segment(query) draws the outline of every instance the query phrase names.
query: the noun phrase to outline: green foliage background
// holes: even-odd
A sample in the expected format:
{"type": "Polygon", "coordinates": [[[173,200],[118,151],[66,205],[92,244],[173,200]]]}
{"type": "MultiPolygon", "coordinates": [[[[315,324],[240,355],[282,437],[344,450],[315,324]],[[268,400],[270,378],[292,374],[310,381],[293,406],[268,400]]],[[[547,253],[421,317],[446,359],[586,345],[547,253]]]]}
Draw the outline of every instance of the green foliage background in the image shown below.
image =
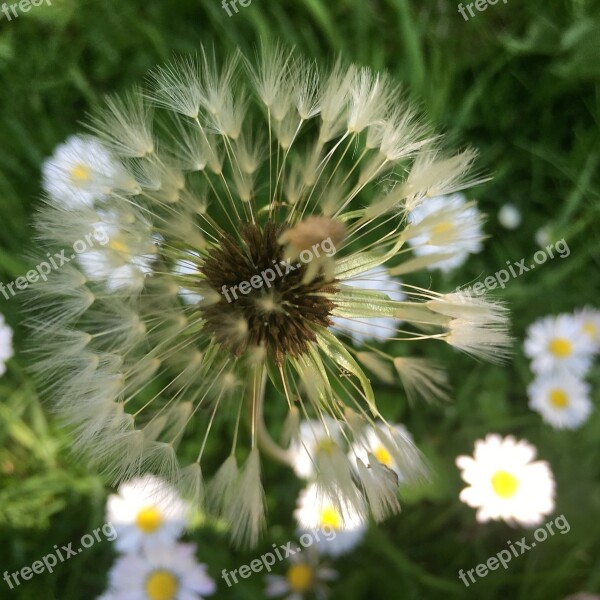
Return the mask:
{"type": "MultiPolygon", "coordinates": [[[[454,0],[256,0],[229,18],[217,0],[57,0],[10,21],[0,19],[0,281],[10,282],[27,270],[26,254],[35,247],[30,223],[40,195],[40,164],[60,141],[81,129],[78,124],[105,93],[124,90],[144,78],[147,70],[179,53],[193,52],[202,42],[224,51],[239,47],[251,53],[261,39],[278,38],[316,58],[329,59],[341,53],[347,60],[389,70],[452,141],[480,148],[479,166],[494,178],[470,193],[489,215],[486,249],[450,278],[434,277],[434,289],[446,290],[488,275],[537,251],[533,233],[541,226],[549,226],[554,241],[565,237],[572,253],[511,281],[499,295],[512,305],[515,337],[521,341],[526,326],[537,317],[589,304],[600,306],[600,134],[600,4],[584,0],[510,0],[491,6],[465,23],[454,0]],[[495,213],[504,202],[514,202],[523,213],[523,225],[513,233],[500,228],[495,213]]],[[[513,361],[504,367],[485,365],[433,344],[430,349],[449,366],[455,397],[449,405],[408,404],[399,388],[376,389],[385,416],[405,423],[433,465],[432,483],[405,492],[403,514],[370,531],[359,549],[335,562],[341,575],[331,597],[348,600],[467,598],[553,600],[583,590],[600,593],[600,419],[597,366],[591,376],[597,408],[590,420],[578,432],[557,432],[542,424],[539,416],[528,410],[525,389],[531,376],[518,342],[513,361]],[[559,490],[555,516],[563,513],[571,525],[570,533],[556,536],[466,589],[457,577],[458,570],[472,567],[529,533],[500,524],[476,525],[474,512],[456,499],[462,486],[453,458],[472,451],[473,441],[491,431],[527,438],[552,465],[559,490]]],[[[68,453],[69,439],[52,418],[26,372],[28,360],[20,297],[3,302],[0,310],[15,330],[16,357],[0,382],[0,571],[14,571],[103,524],[107,483],[68,453]]],[[[204,526],[188,536],[199,544],[199,556],[216,579],[223,568],[236,568],[277,544],[295,538],[291,515],[300,485],[288,471],[265,460],[265,481],[269,510],[269,529],[259,549],[245,554],[229,549],[224,532],[204,526]]],[[[54,574],[39,575],[12,592],[0,579],[0,598],[86,600],[100,595],[114,557],[110,543],[102,542],[57,568],[54,574]]],[[[221,579],[216,598],[253,599],[263,597],[263,577],[257,575],[228,590],[221,579]]]]}

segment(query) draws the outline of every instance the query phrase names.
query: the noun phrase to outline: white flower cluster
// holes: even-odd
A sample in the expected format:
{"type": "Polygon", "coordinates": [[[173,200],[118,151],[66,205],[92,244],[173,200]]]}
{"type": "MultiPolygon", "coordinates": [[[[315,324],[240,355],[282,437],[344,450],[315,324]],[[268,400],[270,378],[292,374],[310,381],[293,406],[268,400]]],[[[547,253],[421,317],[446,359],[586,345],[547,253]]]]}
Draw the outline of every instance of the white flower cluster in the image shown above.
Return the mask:
{"type": "MultiPolygon", "coordinates": [[[[529,406],[541,414],[545,422],[557,429],[575,429],[586,421],[592,409],[589,386],[583,379],[600,349],[600,311],[591,307],[586,307],[571,314],[562,314],[539,319],[529,327],[524,347],[536,377],[528,388],[529,406]]],[[[533,461],[537,450],[525,440],[518,441],[512,436],[502,437],[496,434],[488,434],[485,440],[476,440],[474,457],[460,456],[455,460],[469,486],[461,491],[460,499],[468,505],[477,509],[477,520],[483,522],[502,519],[510,524],[528,527],[538,525],[554,508],[555,483],[549,465],[544,461],[533,461]]]]}
{"type": "MultiPolygon", "coordinates": [[[[335,495],[331,489],[325,491],[320,484],[320,480],[330,468],[336,469],[338,463],[350,464],[365,487],[366,496],[377,496],[380,502],[397,502],[396,495],[399,481],[403,478],[400,462],[400,453],[394,451],[395,447],[406,447],[412,444],[412,438],[401,425],[386,425],[383,421],[362,429],[359,437],[348,444],[348,450],[344,451],[344,444],[348,437],[340,422],[326,416],[323,420],[305,420],[300,425],[297,437],[293,441],[290,448],[291,461],[296,474],[309,482],[299,497],[295,517],[301,532],[313,532],[326,526],[336,531],[335,539],[319,541],[316,546],[321,553],[333,556],[338,556],[354,548],[361,540],[367,527],[366,507],[362,511],[360,503],[344,503],[345,494],[335,495]],[[379,485],[386,479],[389,483],[388,493],[368,489],[379,485]]],[[[373,515],[377,519],[377,510],[373,515]]]]}
{"type": "Polygon", "coordinates": [[[299,600],[307,594],[313,594],[321,598],[325,597],[326,583],[338,577],[336,571],[319,563],[322,557],[336,558],[351,551],[362,541],[368,525],[366,504],[348,503],[346,493],[335,494],[322,488],[319,482],[321,476],[340,462],[349,461],[363,482],[366,496],[377,496],[381,502],[380,490],[368,489],[377,485],[377,474],[387,472],[390,494],[384,499],[390,502],[397,502],[396,496],[399,482],[404,480],[399,458],[393,448],[400,445],[412,444],[412,438],[402,425],[388,425],[381,421],[372,426],[363,428],[360,436],[347,443],[348,435],[340,422],[325,416],[322,420],[305,420],[300,423],[297,433],[290,446],[290,460],[296,474],[307,481],[307,485],[300,493],[294,514],[298,527],[298,534],[310,534],[314,541],[313,545],[301,554],[290,556],[290,565],[285,576],[271,575],[267,576],[266,596],[271,597],[286,595],[286,600],[299,600]],[[335,537],[317,535],[318,530],[335,531],[335,537]]]}
{"type": "Polygon", "coordinates": [[[584,378],[591,366],[594,357],[600,350],[600,310],[590,307],[586,307],[571,314],[562,314],[555,316],[548,316],[538,320],[529,327],[524,347],[525,353],[531,360],[531,367],[536,379],[528,387],[529,406],[541,414],[545,422],[557,429],[577,429],[588,419],[593,407],[590,397],[590,387],[584,378]]]}
{"type": "Polygon", "coordinates": [[[107,522],[112,523],[117,533],[116,548],[121,554],[109,574],[109,589],[98,600],[199,600],[214,593],[216,585],[207,573],[206,566],[197,562],[195,557],[196,545],[177,542],[185,528],[190,508],[172,488],[156,477],[148,475],[120,485],[118,493],[110,496],[107,503],[107,522]]]}
{"type": "Polygon", "coordinates": [[[43,187],[48,196],[48,202],[58,209],[56,226],[62,231],[96,231],[110,241],[105,246],[84,252],[77,257],[82,271],[89,281],[98,283],[108,294],[137,292],[142,289],[145,277],[152,273],[152,265],[156,258],[155,249],[159,239],[152,231],[147,219],[130,203],[122,203],[127,208],[106,207],[111,194],[118,194],[125,198],[139,193],[141,188],[111,151],[93,137],[73,136],[57,147],[52,157],[45,162],[43,168],[43,187]]]}

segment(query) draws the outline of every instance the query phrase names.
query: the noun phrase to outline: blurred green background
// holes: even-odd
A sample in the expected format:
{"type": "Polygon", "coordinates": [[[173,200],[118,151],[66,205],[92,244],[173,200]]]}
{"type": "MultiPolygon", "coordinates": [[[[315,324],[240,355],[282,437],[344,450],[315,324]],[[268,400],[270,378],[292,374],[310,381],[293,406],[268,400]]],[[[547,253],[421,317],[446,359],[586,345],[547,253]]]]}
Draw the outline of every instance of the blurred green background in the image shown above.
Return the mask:
{"type": "MultiPolygon", "coordinates": [[[[600,3],[583,0],[507,0],[463,20],[454,0],[256,0],[229,18],[218,1],[184,0],[55,0],[9,21],[0,18],[0,281],[12,281],[27,270],[26,254],[35,249],[31,224],[40,196],[40,165],[58,143],[79,130],[87,112],[109,92],[122,91],[145,78],[147,70],[179,53],[193,52],[201,43],[226,52],[238,47],[252,53],[262,38],[281,39],[309,56],[327,61],[339,54],[356,63],[390,71],[439,128],[460,145],[470,144],[481,150],[478,166],[494,178],[468,193],[488,215],[486,250],[449,278],[434,277],[434,289],[446,292],[535,253],[535,232],[544,225],[553,240],[566,239],[572,252],[512,281],[498,295],[511,304],[516,342],[514,361],[502,368],[483,364],[432,344],[430,350],[448,366],[454,388],[453,402],[446,405],[408,404],[400,390],[387,387],[376,389],[383,414],[406,425],[433,465],[432,483],[404,492],[403,512],[377,529],[371,528],[361,547],[334,563],[340,574],[331,598],[382,600],[456,598],[552,600],[583,590],[600,593],[600,372],[597,366],[590,376],[597,410],[578,432],[554,432],[527,408],[526,387],[531,377],[520,346],[526,326],[538,317],[590,304],[600,306],[600,3]],[[453,460],[459,454],[471,454],[474,441],[488,432],[513,433],[537,445],[541,458],[550,461],[558,487],[556,515],[563,513],[571,525],[569,534],[556,536],[466,589],[457,577],[458,570],[472,568],[528,533],[500,524],[476,525],[474,511],[457,501],[462,484],[453,460]],[[524,215],[521,227],[512,233],[499,227],[496,212],[506,202],[514,203],[524,215]]],[[[69,439],[52,418],[27,373],[27,333],[22,326],[23,304],[18,296],[6,303],[0,296],[0,310],[14,330],[17,355],[0,381],[0,570],[14,571],[67,543],[103,524],[107,483],[68,453],[69,439]]],[[[288,470],[264,461],[270,527],[258,549],[246,554],[230,549],[224,534],[204,527],[187,536],[199,543],[198,555],[219,582],[216,598],[263,598],[263,579],[258,574],[229,590],[219,578],[222,568],[235,569],[271,547],[295,538],[292,513],[300,484],[288,470]]],[[[102,542],[58,567],[53,574],[38,575],[12,592],[0,579],[0,598],[87,600],[100,595],[114,557],[110,542],[102,542]]],[[[429,285],[429,274],[417,283],[429,285]]]]}

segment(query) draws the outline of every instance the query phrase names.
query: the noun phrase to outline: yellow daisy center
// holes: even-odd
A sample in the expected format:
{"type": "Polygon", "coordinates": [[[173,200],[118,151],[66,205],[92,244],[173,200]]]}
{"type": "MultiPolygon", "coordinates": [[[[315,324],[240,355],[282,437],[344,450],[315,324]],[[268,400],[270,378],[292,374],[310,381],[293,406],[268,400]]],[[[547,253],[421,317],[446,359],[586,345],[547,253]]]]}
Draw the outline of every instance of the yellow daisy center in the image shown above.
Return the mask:
{"type": "Polygon", "coordinates": [[[519,486],[519,481],[515,476],[508,472],[499,469],[492,477],[491,481],[494,492],[503,499],[511,498],[516,492],[519,486]]]}
{"type": "Polygon", "coordinates": [[[81,164],[77,164],[70,168],[70,173],[72,180],[76,183],[85,183],[89,181],[91,177],[91,171],[89,167],[85,165],[81,164]]]}
{"type": "Polygon", "coordinates": [[[329,438],[324,438],[318,442],[317,447],[317,452],[322,452],[331,455],[335,446],[335,442],[329,438]]]}
{"type": "Polygon", "coordinates": [[[550,404],[556,408],[561,409],[565,408],[568,404],[568,396],[563,390],[559,389],[553,389],[550,391],[549,398],[550,404]]]}
{"type": "Polygon", "coordinates": [[[436,225],[432,228],[432,232],[436,235],[440,235],[441,234],[446,233],[454,228],[454,224],[450,222],[441,222],[436,225]]]}
{"type": "Polygon", "coordinates": [[[549,348],[552,353],[557,357],[562,358],[568,357],[572,352],[572,343],[568,340],[564,338],[554,338],[550,343],[549,348]]]}
{"type": "Polygon", "coordinates": [[[163,520],[160,511],[154,507],[147,507],[139,511],[136,518],[136,524],[139,529],[145,533],[152,533],[158,529],[162,524],[163,520]]]}
{"type": "Polygon", "coordinates": [[[388,467],[391,467],[393,461],[391,455],[386,448],[382,446],[378,446],[373,452],[373,454],[378,461],[388,467]]]}
{"type": "Polygon", "coordinates": [[[150,600],[174,600],[178,592],[179,586],[178,580],[171,572],[163,570],[158,570],[151,573],[146,582],[146,594],[150,600]]]}
{"type": "Polygon", "coordinates": [[[597,328],[594,323],[593,323],[589,321],[584,323],[582,328],[585,334],[594,339],[595,339],[598,334],[598,332],[597,328]]]}
{"type": "Polygon", "coordinates": [[[291,566],[288,570],[286,576],[289,586],[294,592],[303,593],[308,591],[311,589],[313,582],[313,571],[311,567],[304,563],[299,563],[291,566]]]}
{"type": "Polygon", "coordinates": [[[118,240],[117,240],[110,241],[109,246],[112,249],[119,252],[125,253],[129,253],[129,247],[124,243],[118,240]]]}
{"type": "Polygon", "coordinates": [[[342,519],[340,514],[335,508],[330,506],[327,506],[321,509],[320,516],[320,524],[322,528],[328,526],[336,530],[340,529],[342,525],[342,519]]]}

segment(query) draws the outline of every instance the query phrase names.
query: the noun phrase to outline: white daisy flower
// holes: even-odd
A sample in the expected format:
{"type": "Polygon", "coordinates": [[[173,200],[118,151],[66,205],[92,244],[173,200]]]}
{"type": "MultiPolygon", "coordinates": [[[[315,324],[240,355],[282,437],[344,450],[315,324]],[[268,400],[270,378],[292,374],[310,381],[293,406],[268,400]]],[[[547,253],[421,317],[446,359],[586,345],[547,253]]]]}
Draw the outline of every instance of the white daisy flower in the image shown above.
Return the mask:
{"type": "Polygon", "coordinates": [[[568,373],[557,373],[540,376],[532,382],[528,388],[529,406],[541,414],[545,422],[557,429],[575,429],[587,420],[593,408],[592,403],[589,397],[590,388],[585,382],[568,373]]]}
{"type": "Polygon", "coordinates": [[[170,486],[151,474],[120,485],[117,494],[109,496],[107,503],[107,521],[113,524],[117,533],[116,548],[122,552],[132,552],[144,547],[152,547],[172,543],[180,536],[185,527],[189,511],[189,507],[170,486]]]}
{"type": "Polygon", "coordinates": [[[95,200],[103,200],[116,189],[123,191],[136,191],[137,185],[131,176],[127,175],[121,163],[100,143],[92,137],[72,136],[56,148],[52,157],[46,160],[42,168],[43,174],[43,188],[53,200],[67,209],[73,209],[85,206],[92,207],[95,200]]]}
{"type": "Polygon", "coordinates": [[[438,255],[440,259],[426,267],[430,270],[438,269],[444,272],[450,271],[462,265],[466,260],[469,254],[481,252],[482,248],[482,223],[483,217],[473,202],[467,202],[464,194],[456,193],[451,195],[428,198],[409,212],[408,221],[412,232],[405,237],[418,257],[438,255]]]}
{"type": "Polygon", "coordinates": [[[334,444],[340,445],[342,438],[342,431],[339,423],[334,419],[324,415],[322,420],[306,420],[301,422],[298,433],[290,446],[289,452],[291,463],[295,472],[299,477],[308,479],[315,475],[315,468],[318,461],[319,453],[330,453],[334,444]]]}
{"type": "Polygon", "coordinates": [[[107,291],[111,293],[119,291],[138,291],[143,288],[145,277],[153,273],[152,265],[156,258],[155,250],[158,240],[152,233],[148,224],[142,218],[134,218],[130,215],[121,215],[111,212],[96,213],[101,220],[92,224],[95,237],[108,240],[107,244],[100,248],[91,249],[77,255],[78,260],[85,275],[92,281],[103,281],[107,291]]]}
{"type": "Polygon", "coordinates": [[[538,320],[529,326],[524,344],[525,354],[532,359],[531,369],[538,374],[543,374],[558,371],[568,371],[576,375],[582,375],[589,369],[592,358],[593,346],[588,336],[583,333],[580,321],[572,315],[562,314],[557,316],[548,316],[538,320]]]}
{"type": "MultiPolygon", "coordinates": [[[[363,319],[351,319],[337,316],[333,319],[333,329],[348,334],[356,343],[360,343],[368,339],[385,340],[393,337],[399,320],[389,317],[375,317],[363,319]]],[[[362,289],[366,289],[384,293],[392,300],[401,302],[406,300],[406,296],[401,290],[401,282],[390,277],[385,269],[375,268],[364,272],[355,278],[344,280],[344,285],[362,289]]]]}
{"type": "Polygon", "coordinates": [[[161,546],[135,554],[126,554],[118,559],[109,574],[109,597],[125,600],[199,600],[214,593],[216,588],[215,582],[207,573],[206,565],[198,563],[194,555],[196,550],[195,544],[175,544],[161,546]]]}
{"type": "Polygon", "coordinates": [[[363,430],[362,435],[351,445],[351,449],[348,456],[354,465],[359,458],[366,466],[370,463],[369,455],[372,455],[377,461],[393,471],[401,482],[403,478],[402,471],[398,463],[387,447],[394,444],[400,446],[405,444],[407,439],[409,443],[413,442],[412,437],[403,425],[393,425],[389,427],[382,421],[378,421],[375,427],[368,427],[363,430]]]}
{"type": "Polygon", "coordinates": [[[270,597],[285,596],[284,600],[300,600],[309,594],[320,600],[326,599],[328,590],[326,583],[337,579],[338,573],[333,569],[319,565],[319,554],[311,547],[302,552],[291,555],[288,559],[290,563],[285,576],[277,575],[269,575],[265,576],[266,583],[265,596],[270,597]]]}
{"type": "Polygon", "coordinates": [[[4,316],[0,313],[0,377],[6,372],[6,367],[5,362],[11,358],[14,354],[12,340],[13,332],[12,328],[5,324],[4,316]]]}
{"type": "Polygon", "coordinates": [[[600,310],[589,306],[583,308],[575,311],[575,318],[579,321],[581,329],[585,335],[589,338],[596,352],[600,351],[600,310]]]}
{"type": "Polygon", "coordinates": [[[367,521],[363,515],[365,511],[360,511],[345,502],[342,496],[334,499],[323,493],[319,492],[315,484],[310,484],[299,495],[297,508],[294,513],[299,529],[299,533],[306,533],[312,535],[314,541],[313,545],[321,554],[335,557],[348,552],[358,545],[364,536],[367,526],[367,521]]]}
{"type": "Polygon", "coordinates": [[[518,228],[522,221],[522,217],[520,212],[515,205],[508,203],[502,206],[498,213],[498,220],[501,225],[505,228],[511,230],[518,228]]]}
{"type": "Polygon", "coordinates": [[[476,518],[480,522],[486,522],[490,520],[503,520],[510,524],[517,524],[525,527],[538,525],[554,508],[554,478],[547,462],[543,461],[532,462],[536,454],[536,449],[525,440],[517,441],[511,435],[504,438],[496,434],[488,434],[485,440],[476,440],[474,456],[459,456],[456,460],[456,465],[462,470],[461,476],[470,485],[460,492],[460,500],[477,510],[476,518]]]}

